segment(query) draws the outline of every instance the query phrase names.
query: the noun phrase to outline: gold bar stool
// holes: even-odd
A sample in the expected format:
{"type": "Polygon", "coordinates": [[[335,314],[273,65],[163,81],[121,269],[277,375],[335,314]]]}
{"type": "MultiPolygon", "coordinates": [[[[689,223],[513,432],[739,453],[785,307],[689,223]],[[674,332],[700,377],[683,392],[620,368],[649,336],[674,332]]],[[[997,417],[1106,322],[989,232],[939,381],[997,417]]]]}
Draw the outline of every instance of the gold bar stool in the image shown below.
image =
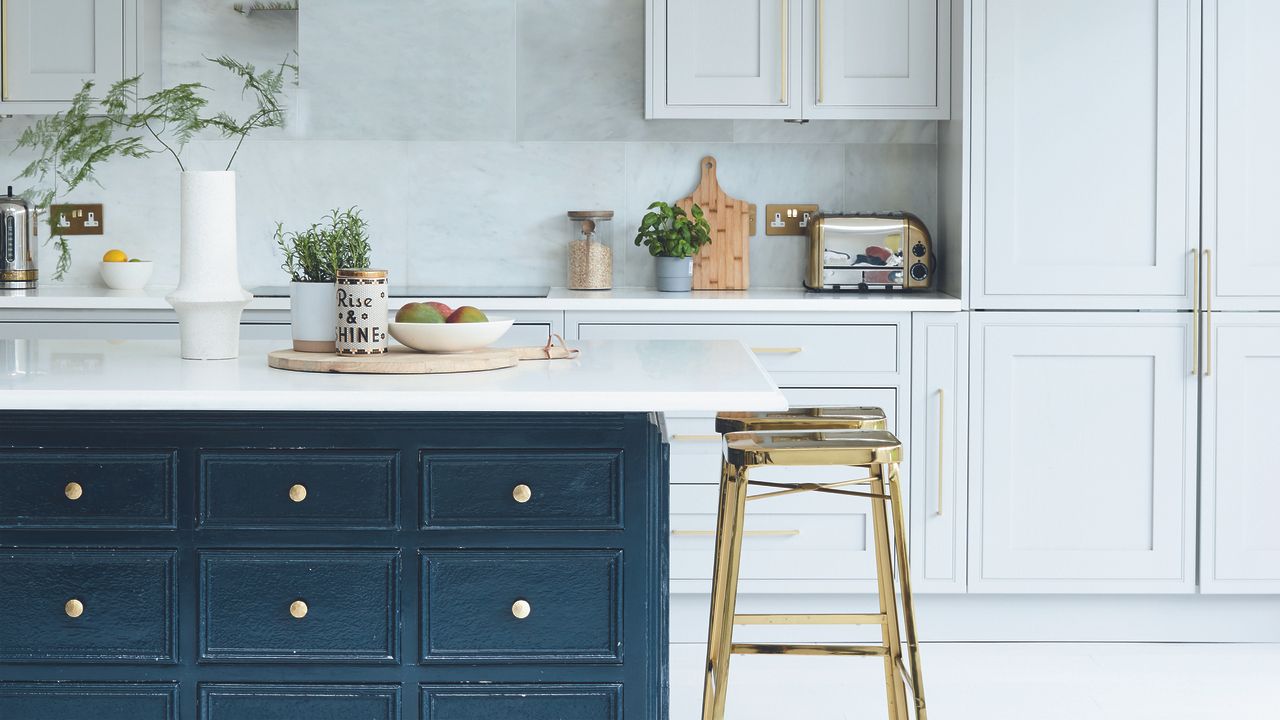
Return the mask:
{"type": "Polygon", "coordinates": [[[783,413],[723,414],[717,419],[717,429],[728,433],[721,478],[702,720],[723,720],[726,701],[729,663],[732,654],[773,654],[874,656],[883,657],[889,720],[909,720],[906,685],[909,681],[918,720],[927,720],[910,584],[899,475],[902,447],[897,438],[884,429],[884,414],[875,408],[800,408],[783,413]],[[786,615],[782,614],[736,615],[736,601],[746,501],[798,492],[819,492],[871,498],[880,612],[872,613],[786,615]],[[748,624],[881,625],[883,641],[876,645],[734,643],[733,626],[748,624]],[[835,483],[775,483],[749,479],[751,468],[769,465],[799,467],[845,466],[869,469],[871,477],[835,483]],[[902,616],[908,653],[904,661],[894,569],[895,552],[902,597],[902,616]],[[748,495],[751,485],[769,487],[771,491],[748,495]],[[892,509],[894,541],[890,543],[888,510],[892,509]],[[851,485],[865,485],[869,491],[846,489],[851,485]],[[866,424],[880,429],[862,429],[866,424]]]}

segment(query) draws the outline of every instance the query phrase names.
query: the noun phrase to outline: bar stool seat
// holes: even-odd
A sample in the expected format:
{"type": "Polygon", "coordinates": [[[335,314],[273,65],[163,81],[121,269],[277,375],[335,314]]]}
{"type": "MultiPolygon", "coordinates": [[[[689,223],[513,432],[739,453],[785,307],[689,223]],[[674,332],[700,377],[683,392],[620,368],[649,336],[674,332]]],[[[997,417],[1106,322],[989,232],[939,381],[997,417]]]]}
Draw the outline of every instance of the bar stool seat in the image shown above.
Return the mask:
{"type": "Polygon", "coordinates": [[[716,416],[716,432],[722,434],[752,430],[767,431],[821,429],[872,430],[887,430],[887,419],[882,409],[875,407],[854,407],[832,406],[828,407],[799,407],[783,411],[761,412],[723,412],[716,416]]]}
{"type": "Polygon", "coordinates": [[[795,466],[864,466],[902,462],[902,445],[895,435],[884,430],[832,430],[808,431],[760,431],[733,432],[726,435],[726,457],[730,464],[747,467],[772,465],[795,466]]]}

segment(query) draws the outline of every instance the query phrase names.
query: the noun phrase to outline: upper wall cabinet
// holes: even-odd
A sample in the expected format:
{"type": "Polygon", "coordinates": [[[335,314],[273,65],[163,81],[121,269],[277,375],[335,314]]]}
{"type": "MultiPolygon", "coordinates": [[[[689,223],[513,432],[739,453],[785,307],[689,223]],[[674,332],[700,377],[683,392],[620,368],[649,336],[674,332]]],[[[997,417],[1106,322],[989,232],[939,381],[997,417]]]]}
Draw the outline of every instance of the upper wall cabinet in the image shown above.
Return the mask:
{"type": "Polygon", "coordinates": [[[0,0],[0,102],[0,114],[49,114],[63,110],[87,80],[95,82],[95,92],[104,93],[111,84],[140,73],[156,84],[159,80],[160,0],[0,0]]]}
{"type": "Polygon", "coordinates": [[[950,0],[647,0],[648,51],[646,118],[795,119],[942,119],[949,116],[950,0]]]}
{"type": "Polygon", "coordinates": [[[1280,136],[1275,132],[1274,119],[1280,112],[1280,95],[1275,92],[1276,75],[1280,70],[1280,45],[1275,42],[1276,27],[1280,27],[1280,4],[1271,0],[1205,0],[1204,81],[1204,143],[1203,242],[1207,251],[1206,288],[1215,310],[1280,310],[1280,285],[1275,282],[1280,269],[1280,245],[1275,236],[1274,202],[1280,191],[1280,180],[1274,171],[1280,162],[1280,136]]]}
{"type": "Polygon", "coordinates": [[[975,308],[1188,309],[1192,306],[1192,251],[1199,247],[1199,174],[1200,0],[973,0],[972,55],[971,289],[975,308]]]}

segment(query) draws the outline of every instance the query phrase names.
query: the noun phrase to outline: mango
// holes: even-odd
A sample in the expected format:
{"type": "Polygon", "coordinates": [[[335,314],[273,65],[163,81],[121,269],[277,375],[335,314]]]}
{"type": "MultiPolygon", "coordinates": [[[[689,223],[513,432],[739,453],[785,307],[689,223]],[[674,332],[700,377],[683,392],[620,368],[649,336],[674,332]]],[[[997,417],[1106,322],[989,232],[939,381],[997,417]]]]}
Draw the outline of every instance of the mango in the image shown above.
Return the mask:
{"type": "Polygon", "coordinates": [[[438,309],[427,303],[410,302],[402,306],[397,312],[395,318],[395,322],[416,323],[445,323],[445,317],[438,309]]]}
{"type": "Polygon", "coordinates": [[[465,323],[488,322],[488,317],[480,310],[472,306],[461,306],[449,316],[447,322],[452,323],[465,323]]]}

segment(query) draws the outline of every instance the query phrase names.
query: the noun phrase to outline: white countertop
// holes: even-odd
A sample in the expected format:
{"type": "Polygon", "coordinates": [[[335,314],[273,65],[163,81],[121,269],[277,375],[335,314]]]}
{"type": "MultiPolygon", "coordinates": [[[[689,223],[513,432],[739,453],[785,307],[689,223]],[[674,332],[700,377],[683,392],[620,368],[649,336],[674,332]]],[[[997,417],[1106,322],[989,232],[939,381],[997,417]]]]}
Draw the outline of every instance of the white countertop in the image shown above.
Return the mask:
{"type": "Polygon", "coordinates": [[[786,400],[752,353],[738,341],[582,341],[580,357],[568,360],[526,361],[513,368],[481,372],[434,375],[348,375],[301,373],[268,368],[265,355],[280,343],[242,342],[240,359],[220,361],[181,361],[177,341],[17,340],[0,338],[0,406],[7,410],[156,410],[630,412],[688,412],[785,409],[786,400]]]}
{"type": "MultiPolygon", "coordinates": [[[[562,311],[797,311],[872,312],[959,311],[962,307],[959,299],[938,292],[862,293],[813,293],[800,289],[755,289],[743,291],[696,291],[688,293],[663,293],[655,290],[635,288],[604,291],[576,291],[553,287],[547,298],[469,298],[465,300],[447,297],[425,298],[392,298],[392,308],[411,300],[440,300],[452,305],[472,304],[489,311],[545,310],[562,311]]],[[[170,310],[164,297],[173,288],[159,287],[136,291],[115,291],[104,287],[68,286],[50,282],[33,291],[0,291],[0,310],[170,310]]],[[[288,298],[257,298],[248,306],[249,310],[288,310],[288,298]]]]}

